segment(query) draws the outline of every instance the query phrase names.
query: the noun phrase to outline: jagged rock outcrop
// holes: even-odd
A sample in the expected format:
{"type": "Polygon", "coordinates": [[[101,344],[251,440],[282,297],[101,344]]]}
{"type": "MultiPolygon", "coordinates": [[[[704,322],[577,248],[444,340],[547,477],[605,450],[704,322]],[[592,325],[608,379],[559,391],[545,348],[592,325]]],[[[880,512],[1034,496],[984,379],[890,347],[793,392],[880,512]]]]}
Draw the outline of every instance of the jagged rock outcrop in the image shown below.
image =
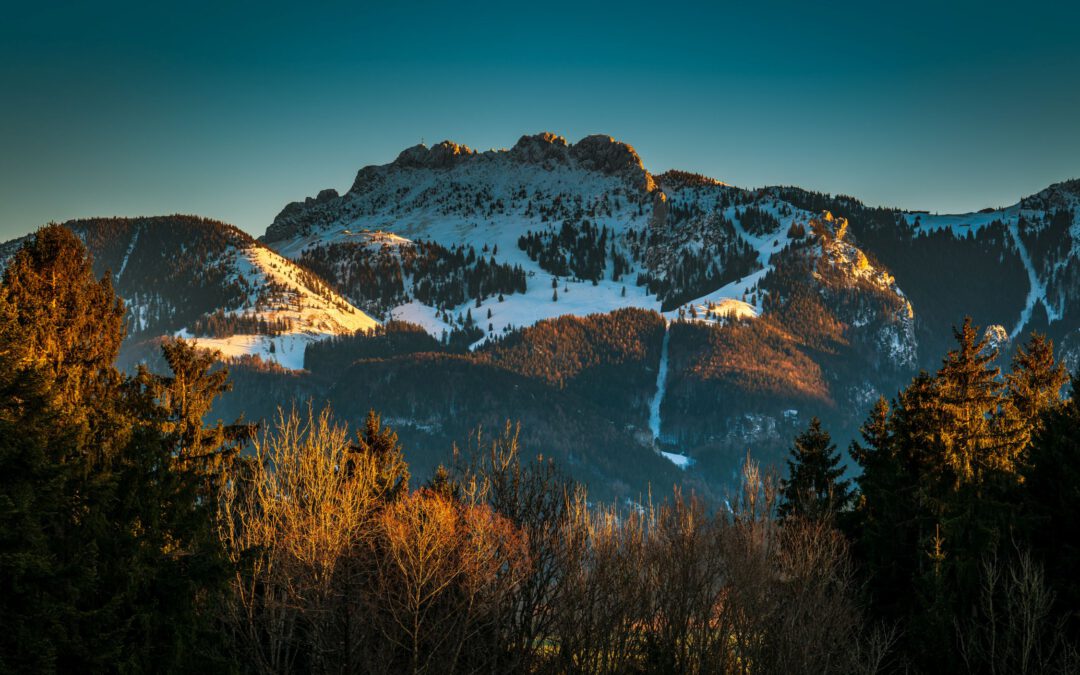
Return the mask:
{"type": "Polygon", "coordinates": [[[466,146],[451,141],[445,140],[429,148],[422,144],[408,148],[400,153],[391,166],[401,168],[449,169],[463,161],[476,155],[475,151],[466,146]]]}
{"type": "MultiPolygon", "coordinates": [[[[350,190],[340,197],[334,190],[324,190],[318,197],[290,203],[279,213],[262,238],[266,242],[277,242],[307,235],[321,228],[390,207],[403,199],[418,199],[418,193],[412,189],[421,184],[439,183],[447,191],[456,189],[473,190],[472,202],[494,201],[493,186],[516,182],[526,191],[537,177],[535,171],[562,172],[559,179],[570,189],[565,195],[552,194],[551,199],[578,198],[572,186],[589,182],[589,177],[616,178],[633,194],[646,195],[657,192],[656,184],[633,147],[606,135],[590,135],[573,145],[554,133],[543,133],[522,136],[512,149],[481,152],[448,140],[429,147],[421,144],[405,149],[391,164],[365,167],[359,170],[350,190]]],[[[462,194],[456,206],[444,206],[460,213],[469,210],[462,194]]],[[[428,189],[437,192],[442,188],[432,186],[428,189]]],[[[433,199],[443,196],[432,193],[433,199]]]]}
{"type": "Polygon", "coordinates": [[[656,188],[655,181],[646,169],[634,148],[609,136],[597,134],[585,137],[570,148],[571,154],[584,169],[598,171],[610,175],[626,176],[638,189],[650,192],[656,188]]]}
{"type": "Polygon", "coordinates": [[[302,202],[292,202],[285,206],[275,220],[275,224],[279,221],[286,222],[291,222],[303,218],[306,214],[323,210],[329,203],[336,202],[339,198],[338,192],[333,188],[321,190],[315,198],[309,197],[302,202]]]}
{"type": "Polygon", "coordinates": [[[533,135],[523,135],[508,153],[515,161],[540,165],[550,168],[558,164],[566,164],[569,158],[569,146],[565,138],[549,132],[544,132],[533,135]]]}

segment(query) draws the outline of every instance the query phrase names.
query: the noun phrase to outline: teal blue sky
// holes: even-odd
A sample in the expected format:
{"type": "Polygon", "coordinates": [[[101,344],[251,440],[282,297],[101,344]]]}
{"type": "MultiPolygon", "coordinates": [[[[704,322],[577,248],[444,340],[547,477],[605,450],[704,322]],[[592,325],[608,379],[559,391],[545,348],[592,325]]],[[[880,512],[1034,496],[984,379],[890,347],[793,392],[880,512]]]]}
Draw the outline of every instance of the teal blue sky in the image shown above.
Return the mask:
{"type": "Polygon", "coordinates": [[[260,235],[283,205],[329,187],[346,190],[360,166],[390,162],[404,146],[450,139],[481,149],[511,146],[521,134],[549,130],[574,140],[591,133],[608,133],[635,146],[650,171],[681,167],[743,186],[786,184],[855,195],[868,203],[953,212],[1006,204],[1059,180],[1080,176],[1080,3],[915,2],[898,3],[511,3],[425,2],[286,5],[263,3],[27,3],[7,7],[0,28],[0,236],[19,236],[46,222],[84,216],[194,213],[224,220],[260,235]]]}

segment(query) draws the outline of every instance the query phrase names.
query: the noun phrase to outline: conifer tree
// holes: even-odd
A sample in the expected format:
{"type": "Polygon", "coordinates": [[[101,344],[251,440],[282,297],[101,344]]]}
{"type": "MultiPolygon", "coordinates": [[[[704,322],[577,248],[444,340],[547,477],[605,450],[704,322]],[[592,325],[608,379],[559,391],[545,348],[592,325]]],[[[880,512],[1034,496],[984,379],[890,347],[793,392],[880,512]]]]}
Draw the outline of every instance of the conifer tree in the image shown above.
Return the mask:
{"type": "Polygon", "coordinates": [[[935,425],[944,466],[956,487],[966,483],[982,481],[988,471],[1011,466],[1018,448],[1001,443],[992,422],[1002,398],[1002,388],[998,378],[1000,370],[992,365],[997,356],[996,350],[989,348],[987,338],[978,339],[978,330],[968,316],[960,329],[953,331],[959,346],[947,354],[937,375],[935,386],[941,418],[935,425]]]}
{"type": "Polygon", "coordinates": [[[857,505],[857,510],[865,520],[873,519],[875,511],[879,510],[878,498],[889,494],[891,486],[896,480],[895,474],[897,470],[894,450],[892,446],[889,425],[890,408],[888,403],[884,397],[879,397],[866,420],[860,428],[862,442],[852,442],[849,453],[862,471],[857,480],[860,493],[857,505]]]}
{"type": "MultiPolygon", "coordinates": [[[[948,353],[936,375],[919,374],[898,396],[892,411],[880,400],[863,428],[863,443],[852,445],[852,456],[864,470],[858,481],[861,492],[853,530],[859,536],[855,549],[867,571],[876,607],[887,617],[909,621],[911,644],[927,652],[951,654],[955,618],[974,604],[982,578],[981,561],[996,550],[1005,550],[1017,531],[1019,490],[1023,484],[1025,492],[1033,479],[1021,480],[1020,468],[1045,465],[1028,446],[1028,440],[1039,426],[1063,412],[1057,401],[1062,371],[1053,363],[1052,348],[1036,335],[1017,355],[1012,372],[1001,378],[993,362],[996,356],[968,318],[955,333],[957,347],[948,353]]],[[[933,667],[954,668],[957,662],[941,662],[933,667]]],[[[1050,463],[1059,468],[1065,460],[1058,455],[1050,463]]]]}
{"type": "Polygon", "coordinates": [[[1055,360],[1053,342],[1040,333],[1033,333],[1027,343],[1019,347],[1012,360],[1011,371],[1005,377],[1008,396],[1025,426],[1033,432],[1039,428],[1046,413],[1053,408],[1061,404],[1061,391],[1069,379],[1065,366],[1055,360]]]}
{"type": "Polygon", "coordinates": [[[54,554],[55,515],[65,507],[65,485],[72,478],[70,465],[56,461],[55,454],[67,454],[76,440],[64,423],[50,373],[31,358],[6,295],[0,291],[0,672],[55,672],[58,650],[54,638],[57,623],[68,619],[69,606],[62,596],[73,580],[66,572],[70,571],[54,554]]]}
{"type": "Polygon", "coordinates": [[[211,502],[197,498],[196,482],[175,464],[169,440],[162,432],[157,402],[112,367],[122,336],[122,307],[107,280],[94,281],[82,242],[64,228],[53,226],[41,229],[15,256],[0,286],[0,432],[0,519],[3,523],[0,578],[13,585],[0,603],[0,640],[15,640],[4,645],[2,666],[24,671],[91,672],[197,669],[212,637],[205,602],[212,601],[221,571],[220,545],[211,531],[211,502]]]}
{"type": "Polygon", "coordinates": [[[1073,610],[1080,605],[1080,578],[1076,575],[1080,565],[1080,490],[1080,403],[1077,398],[1077,386],[1075,378],[1071,384],[1072,395],[1064,404],[1047,405],[1030,447],[1023,471],[1022,500],[1025,518],[1024,531],[1037,558],[1043,561],[1048,580],[1059,595],[1057,609],[1070,615],[1072,635],[1080,634],[1080,619],[1073,610]]]}
{"type": "Polygon", "coordinates": [[[356,445],[352,448],[352,452],[359,452],[372,455],[377,459],[379,475],[376,480],[379,493],[387,495],[388,500],[393,500],[408,490],[409,472],[397,434],[391,428],[382,426],[381,416],[373,410],[369,410],[362,431],[358,432],[356,445]]]}
{"type": "Polygon", "coordinates": [[[840,455],[828,432],[822,429],[820,419],[813,417],[808,428],[795,439],[788,465],[789,477],[781,483],[781,502],[778,513],[784,518],[795,516],[816,519],[830,519],[846,509],[852,500],[851,480],[841,478],[844,472],[840,464],[840,455]]]}
{"type": "Polygon", "coordinates": [[[134,380],[153,401],[153,405],[148,412],[156,415],[161,433],[171,441],[173,457],[184,467],[203,476],[211,485],[238,453],[241,445],[252,437],[254,426],[239,421],[228,426],[219,421],[213,426],[204,426],[204,419],[209,413],[216,398],[232,389],[227,370],[216,366],[220,353],[196,348],[193,343],[180,339],[171,339],[162,344],[163,355],[171,373],[169,376],[152,374],[144,367],[140,367],[134,380]]]}
{"type": "Polygon", "coordinates": [[[74,405],[104,397],[108,388],[117,385],[111,369],[123,337],[123,304],[113,293],[109,274],[96,281],[93,277],[90,261],[80,240],[68,229],[58,225],[49,225],[38,230],[12,258],[3,275],[4,291],[13,310],[18,332],[28,349],[50,373],[64,402],[74,405]]]}

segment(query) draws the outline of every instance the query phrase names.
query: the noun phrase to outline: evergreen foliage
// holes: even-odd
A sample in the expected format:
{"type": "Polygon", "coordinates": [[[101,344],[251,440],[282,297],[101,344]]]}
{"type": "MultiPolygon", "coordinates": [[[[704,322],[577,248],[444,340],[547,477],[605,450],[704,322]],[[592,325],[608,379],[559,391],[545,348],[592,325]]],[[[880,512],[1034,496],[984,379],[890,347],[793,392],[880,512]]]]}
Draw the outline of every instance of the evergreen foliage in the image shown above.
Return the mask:
{"type": "Polygon", "coordinates": [[[788,464],[788,478],[781,483],[779,513],[782,518],[799,517],[813,519],[832,519],[847,509],[852,499],[851,480],[842,479],[844,472],[840,455],[828,432],[822,429],[820,419],[814,417],[805,431],[795,438],[788,464]]]}
{"type": "Polygon", "coordinates": [[[883,616],[910,623],[906,644],[915,665],[932,672],[962,667],[964,656],[955,649],[959,617],[985,599],[981,594],[987,580],[986,560],[1032,544],[1046,531],[1025,522],[1018,506],[1033,493],[1027,474],[1058,477],[1066,462],[1050,464],[1042,453],[1058,445],[1053,434],[1039,430],[1052,423],[1059,434],[1065,430],[1059,421],[1069,407],[1059,403],[1064,371],[1054,360],[1052,345],[1038,334],[1016,355],[1011,372],[1002,377],[993,363],[997,355],[968,318],[954,333],[958,346],[947,354],[936,374],[920,374],[900,393],[892,407],[880,399],[862,428],[863,441],[852,445],[851,455],[861,468],[857,505],[849,530],[864,565],[875,606],[883,616]],[[937,660],[924,659],[919,652],[930,647],[937,660]]]}
{"type": "Polygon", "coordinates": [[[1074,380],[1070,399],[1064,402],[1052,401],[1041,416],[1022,470],[1021,502],[1025,518],[1024,527],[1036,559],[1044,564],[1048,582],[1057,594],[1056,611],[1066,616],[1070,637],[1080,638],[1080,617],[1074,611],[1080,604],[1080,580],[1076,572],[1080,567],[1080,487],[1080,401],[1074,380]]]}
{"type": "MultiPolygon", "coordinates": [[[[178,671],[215,663],[217,646],[210,609],[224,581],[220,543],[213,531],[213,495],[207,495],[193,471],[183,465],[174,439],[186,436],[169,425],[170,415],[145,388],[145,379],[127,379],[112,367],[121,341],[123,311],[106,278],[95,282],[82,243],[63,227],[51,226],[39,230],[22,248],[6,271],[0,295],[0,457],[1,578],[4,587],[0,597],[0,669],[24,672],[178,671]]],[[[188,418],[184,430],[190,439],[198,422],[188,418]]]]}
{"type": "Polygon", "coordinates": [[[485,251],[477,252],[473,246],[458,246],[447,248],[430,241],[419,241],[396,246],[381,246],[349,242],[317,245],[304,251],[297,261],[324,278],[337,280],[337,290],[359,307],[376,316],[381,316],[390,308],[413,299],[430,306],[442,309],[457,307],[469,300],[481,300],[500,294],[524,293],[527,289],[526,274],[521,267],[498,262],[485,251]],[[411,281],[411,299],[405,290],[411,281]]]}

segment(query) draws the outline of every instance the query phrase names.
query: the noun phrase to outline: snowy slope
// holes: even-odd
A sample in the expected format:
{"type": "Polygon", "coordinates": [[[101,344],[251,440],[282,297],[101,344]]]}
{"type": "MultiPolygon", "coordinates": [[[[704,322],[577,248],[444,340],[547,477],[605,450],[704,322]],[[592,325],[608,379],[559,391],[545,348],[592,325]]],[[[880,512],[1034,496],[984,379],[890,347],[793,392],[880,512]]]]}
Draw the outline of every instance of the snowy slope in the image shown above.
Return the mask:
{"type": "MultiPolygon", "coordinates": [[[[793,205],[774,190],[746,191],[703,176],[672,171],[654,178],[647,173],[633,149],[604,136],[594,144],[605,151],[605,162],[582,154],[557,136],[524,136],[512,150],[475,153],[454,143],[408,149],[393,164],[361,169],[351,191],[339,196],[331,191],[284,208],[263,241],[292,259],[303,259],[314,249],[361,245],[400,258],[409,247],[431,241],[444,247],[470,247],[493,262],[524,269],[527,282],[524,292],[477,294],[451,306],[418,301],[414,282],[402,264],[402,295],[378,316],[417,324],[440,340],[472,322],[477,329],[470,338],[473,348],[539,321],[566,315],[581,316],[632,307],[660,312],[666,320],[713,324],[754,320],[769,313],[764,285],[783,260],[806,259],[816,272],[804,278],[846,328],[845,340],[875,361],[869,368],[889,373],[913,368],[918,357],[913,308],[891,274],[874,266],[856,245],[844,238],[845,220],[793,205]],[[518,241],[525,235],[564,240],[566,223],[576,227],[585,222],[606,232],[604,269],[597,277],[555,276],[518,241]]],[[[669,376],[662,362],[649,409],[649,434],[656,442],[672,431],[661,416],[669,376]]],[[[872,376],[851,386],[862,391],[878,392],[872,376]]],[[[349,271],[321,269],[327,279],[345,281],[349,271]]],[[[563,248],[568,257],[575,244],[563,248]]]]}
{"type": "MultiPolygon", "coordinates": [[[[123,298],[127,312],[128,335],[133,342],[151,341],[160,335],[178,335],[196,339],[201,347],[220,350],[225,357],[257,356],[290,369],[302,369],[305,347],[313,341],[374,327],[377,322],[336,293],[321,279],[252,239],[248,234],[226,223],[192,216],[175,215],[143,218],[102,218],[75,220],[65,223],[85,244],[93,262],[95,274],[111,273],[116,293],[123,298]]],[[[0,245],[0,264],[22,244],[22,239],[0,245]]]]}
{"type": "Polygon", "coordinates": [[[1070,181],[1054,185],[1007,208],[986,210],[976,213],[945,215],[914,213],[903,214],[918,234],[948,229],[956,238],[963,238],[995,224],[1006,228],[1011,246],[1023,265],[1028,281],[1028,291],[1024,305],[1009,332],[1010,340],[1018,337],[1030,323],[1035,307],[1041,305],[1050,323],[1061,320],[1070,301],[1076,299],[1076,290],[1064,272],[1080,264],[1080,181],[1070,181]],[[1039,259],[1034,259],[1031,247],[1048,240],[1058,244],[1039,259]]]}
{"type": "Polygon", "coordinates": [[[405,151],[393,164],[362,169],[351,191],[340,197],[328,190],[315,199],[288,205],[262,240],[285,256],[295,259],[314,247],[361,242],[398,247],[414,241],[431,241],[447,247],[462,245],[499,252],[490,256],[496,262],[522,267],[529,277],[526,293],[468,300],[454,307],[433,307],[412,299],[391,308],[387,317],[420,324],[438,338],[470,313],[485,335],[476,345],[513,329],[566,314],[581,315],[631,307],[662,311],[663,300],[638,281],[641,274],[666,275],[665,265],[693,255],[709,256],[710,248],[745,246],[757,258],[756,271],[712,288],[662,313],[668,318],[711,322],[758,317],[762,310],[755,294],[757,282],[771,270],[770,257],[790,243],[788,230],[795,221],[807,222],[812,215],[765,195],[758,200],[748,193],[700,176],[694,181],[664,175],[671,188],[663,189],[644,169],[632,148],[606,137],[590,137],[573,146],[553,135],[524,136],[512,150],[477,153],[449,141],[429,149],[422,146],[405,151]],[[585,221],[611,232],[610,250],[629,259],[629,269],[616,280],[610,257],[603,276],[595,281],[563,276],[557,279],[519,248],[519,238],[528,232],[556,234],[565,220],[585,221]],[[734,234],[711,236],[694,221],[682,222],[671,215],[679,209],[690,209],[712,218],[734,221],[734,234]],[[739,213],[751,204],[777,217],[776,230],[752,234],[739,224],[739,213]],[[577,151],[580,146],[595,138],[599,156],[577,151]],[[645,245],[646,237],[664,233],[663,242],[645,245]]]}
{"type": "Polygon", "coordinates": [[[254,244],[237,250],[236,261],[237,274],[253,289],[243,305],[228,312],[229,316],[241,316],[287,324],[287,329],[269,334],[248,333],[220,337],[194,337],[187,327],[178,332],[180,337],[195,338],[198,346],[219,351],[226,357],[257,356],[265,361],[271,361],[290,369],[303,369],[306,344],[332,336],[373,329],[379,322],[354,307],[322,282],[270,249],[254,244]]]}

